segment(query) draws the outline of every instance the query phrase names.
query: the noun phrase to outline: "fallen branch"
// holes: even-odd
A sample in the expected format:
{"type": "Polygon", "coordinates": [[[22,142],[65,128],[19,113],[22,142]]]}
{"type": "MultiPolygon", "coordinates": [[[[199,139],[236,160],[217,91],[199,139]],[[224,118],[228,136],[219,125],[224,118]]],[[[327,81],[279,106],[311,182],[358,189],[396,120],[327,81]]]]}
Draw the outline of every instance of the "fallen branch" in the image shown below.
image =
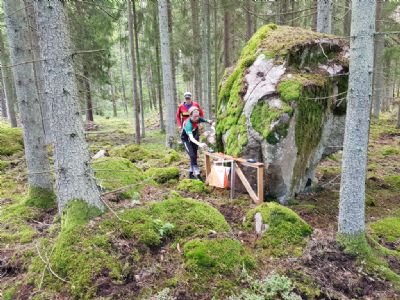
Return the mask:
{"type": "Polygon", "coordinates": [[[70,282],[64,279],[58,275],[51,269],[50,264],[49,262],[45,260],[41,254],[37,244],[35,246],[38,254],[40,258],[51,273],[57,278],[62,281],[66,283],[70,283],[70,282]]]}

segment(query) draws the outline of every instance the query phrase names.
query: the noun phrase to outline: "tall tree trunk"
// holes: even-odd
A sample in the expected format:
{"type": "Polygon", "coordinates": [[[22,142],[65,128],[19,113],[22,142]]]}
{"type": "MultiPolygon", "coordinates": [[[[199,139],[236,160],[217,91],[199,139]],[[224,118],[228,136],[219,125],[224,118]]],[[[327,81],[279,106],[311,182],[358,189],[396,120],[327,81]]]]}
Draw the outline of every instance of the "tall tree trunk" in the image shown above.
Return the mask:
{"type": "Polygon", "coordinates": [[[41,72],[42,70],[40,58],[40,52],[38,39],[37,26],[36,19],[33,6],[34,6],[34,0],[23,0],[24,2],[28,25],[32,52],[33,62],[34,60],[33,67],[35,78],[35,82],[37,89],[38,93],[38,97],[40,105],[40,112],[43,120],[44,130],[46,141],[49,145],[51,142],[51,133],[50,120],[49,109],[43,99],[43,77],[41,72]]]}
{"type": "Polygon", "coordinates": [[[122,42],[120,41],[119,49],[120,51],[120,69],[121,85],[123,101],[125,114],[126,114],[126,117],[128,117],[128,109],[126,96],[125,85],[123,67],[123,57],[122,52],[123,54],[122,47],[122,42]]]}
{"type": "Polygon", "coordinates": [[[231,65],[231,52],[230,54],[231,47],[230,34],[231,26],[230,13],[229,8],[224,8],[224,67],[227,68],[231,65]]]}
{"type": "Polygon", "coordinates": [[[312,29],[313,31],[317,31],[317,26],[318,10],[318,1],[320,0],[312,0],[313,9],[312,22],[312,29]]]}
{"type": "Polygon", "coordinates": [[[350,0],[345,0],[345,9],[347,10],[345,15],[344,18],[343,27],[343,31],[345,36],[350,36],[351,18],[351,9],[352,1],[350,0]]]}
{"type": "Polygon", "coordinates": [[[365,231],[365,184],[370,116],[371,95],[372,87],[372,76],[374,52],[375,10],[376,0],[361,0],[359,1],[353,1],[352,8],[351,34],[355,38],[350,40],[350,64],[348,96],[344,142],[341,185],[340,192],[339,219],[338,230],[339,235],[343,235],[353,237],[360,234],[363,235],[365,231]]]}
{"type": "Polygon", "coordinates": [[[118,115],[117,114],[116,95],[115,92],[115,87],[111,81],[110,88],[111,96],[113,111],[113,116],[115,119],[118,115]]]}
{"type": "Polygon", "coordinates": [[[330,34],[332,29],[332,0],[318,0],[317,7],[317,32],[326,33],[330,34]]]}
{"type": "MultiPolygon", "coordinates": [[[[380,114],[382,98],[383,98],[384,80],[384,62],[383,57],[385,44],[384,46],[385,39],[383,34],[379,34],[375,36],[375,40],[374,67],[374,102],[373,116],[378,119],[380,114]]],[[[382,28],[381,24],[382,24],[382,0],[378,0],[376,6],[376,20],[375,24],[376,28],[376,32],[380,32],[382,28]]]]}
{"type": "Polygon", "coordinates": [[[45,101],[51,104],[51,125],[54,130],[54,150],[55,166],[57,182],[56,181],[59,212],[63,210],[69,201],[78,199],[103,210],[103,205],[100,200],[100,196],[90,164],[90,157],[87,144],[85,140],[83,126],[79,111],[78,100],[78,95],[73,64],[73,57],[71,53],[71,43],[68,30],[67,13],[62,1],[56,0],[38,0],[34,2],[37,17],[39,41],[43,63],[44,93],[45,101]]]}
{"type": "Polygon", "coordinates": [[[218,87],[219,81],[218,62],[219,53],[218,40],[219,42],[218,30],[217,21],[218,17],[217,0],[214,0],[214,94],[215,100],[214,98],[215,104],[215,116],[217,115],[218,105],[218,87]]]}
{"type": "Polygon", "coordinates": [[[140,144],[140,131],[139,108],[139,98],[137,85],[136,66],[135,49],[134,44],[133,25],[132,5],[131,0],[127,0],[128,4],[128,20],[129,36],[129,40],[131,51],[131,60],[132,70],[131,70],[133,86],[133,104],[134,108],[135,128],[135,140],[136,144],[140,144]]]}
{"type": "Polygon", "coordinates": [[[138,31],[138,26],[136,13],[136,9],[135,0],[132,1],[133,22],[134,28],[135,50],[137,62],[137,73],[139,85],[139,100],[140,108],[141,130],[141,137],[145,137],[145,132],[144,111],[143,90],[142,82],[141,69],[141,64],[139,52],[138,31]]]}
{"type": "Polygon", "coordinates": [[[8,67],[10,64],[10,56],[9,52],[4,43],[2,31],[0,29],[0,62],[2,66],[1,70],[2,80],[7,108],[7,114],[12,128],[13,127],[17,127],[17,123],[15,109],[15,104],[17,100],[14,85],[14,80],[12,72],[12,68],[8,67]]]}
{"type": "MultiPolygon", "coordinates": [[[[165,127],[163,110],[162,99],[162,89],[161,87],[162,83],[161,70],[160,53],[159,44],[160,46],[159,39],[160,41],[159,36],[158,34],[158,38],[155,42],[155,46],[156,64],[157,85],[157,93],[159,112],[160,124],[160,128],[161,132],[165,132],[165,127]]],[[[155,25],[155,32],[158,32],[157,23],[157,18],[155,18],[154,27],[155,25]]]]}
{"type": "Polygon", "coordinates": [[[7,111],[7,107],[5,99],[5,95],[3,86],[1,83],[0,88],[0,107],[2,115],[3,118],[7,119],[8,117],[7,111]]]}
{"type": "Polygon", "coordinates": [[[90,83],[89,78],[89,73],[84,66],[85,69],[84,72],[83,82],[84,80],[85,89],[85,93],[86,111],[86,122],[94,122],[93,107],[92,100],[92,96],[90,83]]]}
{"type": "Polygon", "coordinates": [[[161,49],[161,54],[163,77],[163,82],[164,94],[166,106],[167,113],[166,124],[166,147],[172,148],[174,143],[175,129],[175,103],[172,92],[173,87],[171,62],[170,55],[169,37],[168,30],[168,13],[167,4],[166,0],[158,0],[159,18],[160,39],[161,49]]]}
{"type": "Polygon", "coordinates": [[[30,40],[26,15],[23,2],[19,0],[8,0],[3,2],[7,30],[9,41],[12,65],[14,65],[13,70],[16,92],[19,105],[20,115],[24,133],[24,139],[25,155],[28,171],[28,182],[31,190],[39,188],[52,191],[52,180],[50,171],[50,167],[45,139],[39,100],[34,77],[33,63],[27,63],[32,61],[32,52],[30,48],[30,40]]]}
{"type": "Polygon", "coordinates": [[[253,7],[253,5],[251,1],[247,1],[245,5],[246,9],[245,8],[246,24],[246,41],[250,40],[253,34],[253,17],[250,12],[252,11],[253,7]]]}
{"type": "Polygon", "coordinates": [[[198,14],[198,9],[197,0],[191,0],[190,2],[191,6],[191,10],[192,18],[191,17],[193,35],[192,44],[193,49],[194,65],[194,71],[193,69],[194,74],[195,86],[194,94],[193,98],[197,101],[201,102],[203,105],[203,99],[199,99],[201,96],[202,87],[201,74],[201,50],[199,44],[201,39],[199,30],[200,26],[198,14]]]}
{"type": "Polygon", "coordinates": [[[168,29],[170,37],[171,62],[172,66],[173,89],[173,96],[175,101],[177,105],[179,105],[179,101],[177,93],[176,82],[176,66],[175,53],[174,48],[175,48],[174,44],[173,31],[173,26],[172,9],[172,5],[170,0],[167,0],[168,8],[168,29]]]}
{"type": "Polygon", "coordinates": [[[203,107],[206,115],[209,119],[211,116],[211,77],[210,66],[210,17],[209,0],[202,0],[203,7],[202,22],[202,67],[203,65],[202,72],[203,77],[202,79],[203,87],[202,91],[203,107]]]}

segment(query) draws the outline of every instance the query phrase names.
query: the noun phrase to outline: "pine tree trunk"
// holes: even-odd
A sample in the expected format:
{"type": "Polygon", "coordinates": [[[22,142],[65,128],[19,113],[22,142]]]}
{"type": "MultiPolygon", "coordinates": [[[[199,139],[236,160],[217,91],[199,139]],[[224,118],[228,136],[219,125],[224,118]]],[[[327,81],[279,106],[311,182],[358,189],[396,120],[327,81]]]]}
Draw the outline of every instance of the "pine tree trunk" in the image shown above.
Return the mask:
{"type": "MultiPolygon", "coordinates": [[[[165,132],[165,127],[163,111],[162,98],[162,91],[161,84],[162,86],[161,72],[161,68],[159,44],[160,39],[158,34],[158,38],[155,42],[155,49],[156,61],[157,89],[157,93],[159,112],[160,124],[160,128],[161,132],[165,132]]],[[[157,20],[155,17],[154,27],[155,25],[155,32],[158,32],[157,24],[157,20]]]]}
{"type": "Polygon", "coordinates": [[[138,31],[138,26],[136,12],[136,8],[135,1],[132,1],[133,22],[134,28],[135,50],[137,62],[137,72],[139,87],[139,102],[140,106],[139,108],[140,112],[141,126],[141,138],[145,137],[145,131],[144,112],[143,91],[142,81],[141,70],[141,64],[139,52],[138,31]]]}
{"type": "Polygon", "coordinates": [[[122,45],[122,44],[121,40],[120,43],[119,47],[120,53],[120,69],[121,85],[122,93],[124,108],[125,114],[127,118],[128,116],[128,111],[127,100],[126,95],[124,78],[123,65],[122,45]]]}
{"type": "Polygon", "coordinates": [[[135,128],[135,140],[136,144],[140,144],[140,130],[139,107],[139,102],[140,104],[137,85],[136,67],[136,63],[134,41],[133,27],[134,25],[132,11],[132,5],[131,0],[127,0],[128,4],[128,16],[129,38],[129,42],[131,50],[131,58],[132,70],[131,70],[133,86],[133,104],[134,108],[135,128]]]}
{"type": "Polygon", "coordinates": [[[344,36],[350,36],[351,20],[351,9],[352,1],[350,0],[345,0],[345,8],[347,11],[344,17],[343,28],[344,36]]]}
{"type": "Polygon", "coordinates": [[[194,76],[195,86],[193,98],[197,101],[201,102],[203,105],[203,99],[200,99],[202,90],[201,64],[201,51],[199,43],[200,43],[201,39],[199,30],[200,26],[198,14],[198,9],[197,0],[190,0],[191,8],[192,19],[191,17],[192,24],[193,36],[192,42],[194,62],[194,76]]]}
{"type": "Polygon", "coordinates": [[[59,213],[63,210],[70,200],[80,199],[103,210],[103,205],[100,200],[100,196],[90,163],[90,157],[87,144],[84,135],[83,125],[78,106],[78,95],[73,64],[73,56],[71,50],[71,42],[68,30],[67,13],[63,3],[58,0],[35,0],[35,9],[37,17],[39,41],[43,63],[44,93],[45,101],[51,104],[51,125],[54,132],[54,152],[56,176],[56,183],[59,213]]]}
{"type": "Polygon", "coordinates": [[[173,28],[172,9],[172,5],[170,0],[167,0],[168,8],[168,29],[170,37],[171,60],[172,68],[173,88],[173,96],[175,101],[177,105],[179,105],[179,101],[177,93],[176,82],[176,64],[174,47],[173,28]]]}
{"type": "Polygon", "coordinates": [[[4,94],[7,107],[7,113],[10,123],[11,127],[17,127],[17,123],[15,109],[15,104],[17,100],[14,85],[14,81],[12,72],[12,68],[6,66],[10,66],[10,56],[9,52],[4,43],[3,34],[0,30],[0,62],[3,67],[1,69],[2,81],[4,89],[4,94]]]}
{"type": "MultiPolygon", "coordinates": [[[[375,40],[374,71],[374,103],[373,116],[378,119],[380,114],[381,108],[381,103],[383,99],[384,77],[384,62],[383,57],[385,45],[384,46],[385,41],[384,36],[385,35],[379,34],[375,36],[375,40]]],[[[381,29],[382,7],[382,1],[377,1],[376,12],[376,20],[375,24],[376,28],[376,32],[380,32],[382,28],[381,29]]]]}
{"type": "Polygon", "coordinates": [[[116,118],[118,116],[117,111],[116,98],[115,91],[115,87],[111,82],[110,88],[111,96],[113,111],[113,117],[116,118]]]}
{"type": "Polygon", "coordinates": [[[231,47],[230,36],[231,24],[229,8],[225,8],[224,13],[224,67],[227,68],[231,65],[230,57],[231,53],[230,54],[231,47]]]}
{"type": "Polygon", "coordinates": [[[365,228],[365,186],[368,140],[372,84],[372,76],[374,52],[375,10],[376,1],[372,0],[361,0],[359,1],[353,1],[352,8],[351,34],[355,38],[350,40],[350,64],[348,96],[344,142],[340,196],[338,233],[342,235],[348,235],[353,236],[359,234],[364,234],[365,228]]]}
{"type": "Polygon", "coordinates": [[[219,50],[218,43],[219,39],[218,38],[218,28],[217,23],[218,17],[217,0],[214,0],[214,94],[215,100],[214,98],[215,112],[215,116],[217,115],[218,101],[218,87],[219,81],[218,62],[219,50]]]}
{"type": "Polygon", "coordinates": [[[14,65],[13,72],[17,97],[19,104],[20,115],[24,133],[24,139],[25,155],[28,171],[28,181],[30,188],[40,188],[52,190],[52,180],[50,172],[50,167],[45,139],[39,100],[34,77],[33,63],[22,63],[32,61],[32,52],[30,48],[30,40],[26,15],[23,2],[19,0],[8,0],[4,2],[4,10],[8,36],[12,63],[14,65]]]}
{"type": "Polygon", "coordinates": [[[313,5],[312,28],[313,31],[317,31],[317,26],[318,10],[318,1],[320,0],[312,0],[313,5]]]}
{"type": "Polygon", "coordinates": [[[332,0],[318,0],[317,5],[317,32],[326,33],[330,34],[332,29],[332,0]]]}
{"type": "Polygon", "coordinates": [[[173,98],[173,94],[172,89],[173,89],[172,72],[171,62],[170,55],[169,36],[168,31],[168,13],[167,4],[166,0],[158,0],[159,18],[160,40],[161,50],[161,54],[163,77],[163,81],[164,95],[166,106],[167,115],[166,122],[166,147],[172,148],[174,143],[175,129],[175,102],[173,98]]]}
{"type": "Polygon", "coordinates": [[[5,99],[5,95],[4,90],[2,85],[1,84],[0,91],[0,106],[2,117],[6,119],[8,118],[7,109],[7,107],[5,99]]]}
{"type": "Polygon", "coordinates": [[[202,73],[203,77],[202,80],[203,86],[202,93],[203,107],[207,118],[211,118],[211,87],[210,56],[210,17],[209,0],[202,0],[203,7],[202,22],[202,68],[202,73]]]}
{"type": "Polygon", "coordinates": [[[85,70],[83,79],[85,87],[85,91],[86,113],[86,122],[94,122],[93,108],[92,99],[91,88],[89,79],[89,75],[88,71],[85,70]]]}

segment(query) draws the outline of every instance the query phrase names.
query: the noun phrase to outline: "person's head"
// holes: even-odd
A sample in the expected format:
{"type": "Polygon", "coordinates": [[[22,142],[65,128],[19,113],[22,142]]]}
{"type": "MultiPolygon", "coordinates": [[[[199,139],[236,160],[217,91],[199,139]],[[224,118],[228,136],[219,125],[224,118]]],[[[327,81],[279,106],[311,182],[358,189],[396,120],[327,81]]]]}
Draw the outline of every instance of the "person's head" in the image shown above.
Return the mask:
{"type": "Polygon", "coordinates": [[[198,108],[193,106],[193,107],[190,108],[188,112],[189,112],[190,119],[194,122],[198,122],[200,115],[198,108]]]}
{"type": "Polygon", "coordinates": [[[189,92],[185,92],[184,94],[185,102],[187,103],[191,103],[192,99],[192,94],[189,92]]]}

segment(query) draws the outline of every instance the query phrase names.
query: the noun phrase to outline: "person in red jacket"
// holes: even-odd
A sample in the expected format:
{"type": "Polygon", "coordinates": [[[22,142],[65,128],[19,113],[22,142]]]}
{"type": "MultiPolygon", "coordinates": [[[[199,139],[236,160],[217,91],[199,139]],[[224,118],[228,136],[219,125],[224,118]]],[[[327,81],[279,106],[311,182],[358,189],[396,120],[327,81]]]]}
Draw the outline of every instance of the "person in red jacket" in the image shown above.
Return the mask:
{"type": "Polygon", "coordinates": [[[185,101],[179,105],[179,106],[176,113],[176,120],[180,131],[182,131],[182,127],[185,120],[186,121],[189,117],[189,109],[192,107],[197,107],[199,111],[200,115],[200,117],[204,117],[204,113],[200,106],[196,101],[192,101],[192,94],[189,92],[185,92],[184,95],[185,101]]]}

